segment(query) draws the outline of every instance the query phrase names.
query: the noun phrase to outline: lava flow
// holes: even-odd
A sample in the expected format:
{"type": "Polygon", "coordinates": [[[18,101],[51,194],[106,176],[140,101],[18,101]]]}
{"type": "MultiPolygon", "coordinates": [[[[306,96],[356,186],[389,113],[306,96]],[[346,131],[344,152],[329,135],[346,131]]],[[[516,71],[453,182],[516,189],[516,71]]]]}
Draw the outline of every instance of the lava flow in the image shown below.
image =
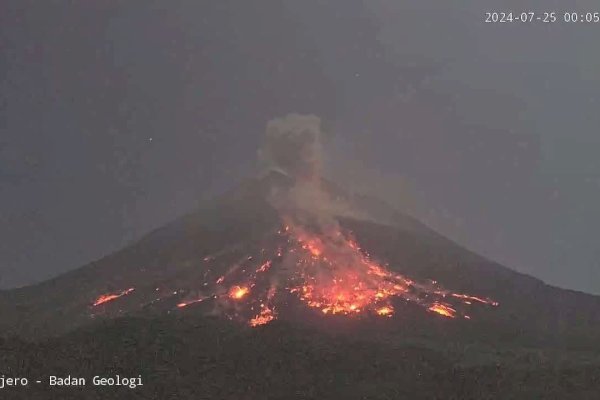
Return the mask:
{"type": "Polygon", "coordinates": [[[451,318],[455,318],[456,316],[456,310],[450,306],[446,304],[435,302],[435,303],[431,305],[428,309],[428,310],[439,314],[443,316],[451,318]]]}
{"type": "MultiPolygon", "coordinates": [[[[185,290],[171,292],[170,296],[179,296],[176,308],[181,309],[201,303],[207,303],[206,309],[218,310],[231,319],[242,319],[253,327],[267,324],[276,319],[290,304],[290,296],[322,315],[335,315],[358,316],[367,314],[389,318],[396,312],[393,298],[419,305],[425,310],[443,317],[471,319],[464,311],[466,306],[498,306],[497,302],[487,298],[448,291],[440,287],[436,281],[420,283],[392,271],[385,265],[377,262],[335,223],[325,228],[319,225],[310,229],[289,219],[284,219],[285,225],[276,236],[269,235],[267,245],[258,251],[244,254],[236,262],[220,264],[227,267],[227,273],[217,275],[217,271],[223,271],[222,267],[212,272],[210,268],[203,274],[206,279],[199,288],[193,283],[185,290]],[[182,293],[189,293],[188,297],[179,297],[182,293]]],[[[98,306],[129,294],[135,289],[131,288],[120,292],[106,294],[97,298],[93,305],[98,306]]],[[[205,257],[205,262],[220,263],[220,257],[205,257]]]]}
{"type": "Polygon", "coordinates": [[[264,325],[272,321],[275,317],[273,310],[268,307],[264,306],[260,313],[249,321],[250,326],[255,327],[260,325],[264,325]]]}
{"type": "Polygon", "coordinates": [[[192,304],[203,302],[205,300],[209,298],[207,297],[202,297],[202,298],[185,301],[178,303],[177,306],[179,308],[183,308],[188,306],[192,304]]]}
{"type": "MultiPolygon", "coordinates": [[[[458,310],[454,303],[472,304],[478,303],[497,307],[497,302],[486,298],[451,292],[440,288],[435,281],[422,285],[402,275],[393,273],[385,266],[376,262],[351,238],[343,233],[337,225],[315,232],[286,220],[285,227],[278,232],[279,236],[269,247],[273,248],[272,259],[267,258],[269,251],[263,248],[260,257],[247,256],[242,259],[241,266],[232,267],[229,272],[217,279],[213,297],[221,304],[221,309],[231,317],[242,317],[252,326],[264,325],[275,319],[285,293],[290,293],[310,308],[317,310],[323,315],[354,315],[369,314],[385,317],[393,316],[395,309],[391,302],[392,298],[397,298],[420,305],[425,309],[447,318],[471,318],[458,310]],[[248,311],[243,311],[245,305],[248,311]]],[[[180,309],[199,300],[191,300],[179,304],[180,309]]]]}
{"type": "Polygon", "coordinates": [[[419,284],[399,274],[394,274],[384,266],[373,261],[366,252],[362,251],[357,243],[342,233],[338,226],[318,235],[300,227],[287,228],[291,242],[297,242],[301,251],[293,251],[293,261],[296,266],[296,273],[292,281],[299,282],[292,286],[290,291],[297,294],[309,307],[317,308],[324,314],[354,314],[369,312],[382,316],[391,316],[394,311],[390,301],[393,296],[419,304],[445,317],[454,318],[458,312],[450,305],[441,301],[449,295],[462,302],[469,303],[474,301],[491,305],[498,305],[494,301],[478,297],[448,292],[435,287],[433,283],[429,285],[419,284]]]}
{"type": "Polygon", "coordinates": [[[232,287],[229,293],[230,298],[237,300],[241,299],[249,293],[249,291],[248,287],[244,286],[236,286],[232,287]]]}
{"type": "Polygon", "coordinates": [[[111,293],[102,295],[97,298],[93,304],[93,306],[98,306],[105,303],[112,301],[121,297],[129,294],[134,291],[134,288],[130,288],[117,293],[111,293]]]}

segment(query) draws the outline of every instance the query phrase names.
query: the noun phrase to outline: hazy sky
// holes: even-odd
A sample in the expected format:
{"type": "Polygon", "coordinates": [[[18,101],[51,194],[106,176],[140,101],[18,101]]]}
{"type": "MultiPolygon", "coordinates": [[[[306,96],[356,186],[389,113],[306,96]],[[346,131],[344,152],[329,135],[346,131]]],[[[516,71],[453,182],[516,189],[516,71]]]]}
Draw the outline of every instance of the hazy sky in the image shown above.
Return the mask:
{"type": "MultiPolygon", "coordinates": [[[[597,51],[600,24],[484,24],[484,11],[493,10],[483,2],[371,1],[169,1],[45,2],[4,1],[0,7],[0,44],[3,50],[0,71],[0,286],[9,287],[34,282],[82,265],[115,250],[144,233],[193,208],[200,199],[234,184],[251,170],[267,120],[291,112],[314,112],[326,121],[329,174],[349,186],[379,194],[464,245],[502,263],[560,286],[600,293],[600,214],[595,208],[600,202],[600,55],[597,51]]],[[[504,2],[507,8],[563,11],[556,1],[518,2],[504,2]]],[[[577,1],[568,7],[576,11],[600,11],[593,1],[577,1]]]]}

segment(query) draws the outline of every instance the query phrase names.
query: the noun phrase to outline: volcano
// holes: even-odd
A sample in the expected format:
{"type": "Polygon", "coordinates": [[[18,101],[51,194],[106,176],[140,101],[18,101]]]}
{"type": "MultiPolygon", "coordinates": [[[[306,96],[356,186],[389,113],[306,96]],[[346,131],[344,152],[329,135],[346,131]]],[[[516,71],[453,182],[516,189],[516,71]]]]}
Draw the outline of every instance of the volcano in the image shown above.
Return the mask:
{"type": "MultiPolygon", "coordinates": [[[[289,195],[298,189],[298,181],[284,173],[273,171],[249,180],[114,254],[44,283],[0,293],[0,361],[10,373],[44,380],[50,374],[76,372],[90,380],[99,373],[143,378],[145,387],[110,391],[110,398],[177,398],[236,399],[243,398],[356,399],[423,398],[473,399],[486,398],[597,398],[598,388],[600,298],[591,295],[555,288],[474,254],[373,197],[348,194],[327,180],[318,180],[319,195],[328,198],[326,210],[298,207],[289,195]]],[[[107,398],[105,387],[76,391],[38,386],[29,391],[13,389],[7,391],[14,399],[79,398],[107,398]]]]}
{"type": "Polygon", "coordinates": [[[397,212],[377,199],[347,193],[329,181],[319,180],[319,186],[337,210],[324,222],[319,214],[307,214],[292,207],[280,207],[272,196],[291,191],[298,182],[283,173],[271,171],[258,178],[248,179],[232,190],[202,205],[195,211],[151,233],[129,247],[79,269],[38,285],[2,292],[2,328],[5,333],[34,337],[60,334],[98,321],[127,316],[156,316],[178,313],[184,316],[214,316],[254,327],[268,324],[277,319],[295,324],[340,329],[377,326],[381,331],[441,332],[445,335],[494,338],[536,343],[568,340],[580,346],[594,342],[600,330],[600,300],[593,296],[552,287],[536,279],[513,271],[466,250],[410,217],[397,212]]]}

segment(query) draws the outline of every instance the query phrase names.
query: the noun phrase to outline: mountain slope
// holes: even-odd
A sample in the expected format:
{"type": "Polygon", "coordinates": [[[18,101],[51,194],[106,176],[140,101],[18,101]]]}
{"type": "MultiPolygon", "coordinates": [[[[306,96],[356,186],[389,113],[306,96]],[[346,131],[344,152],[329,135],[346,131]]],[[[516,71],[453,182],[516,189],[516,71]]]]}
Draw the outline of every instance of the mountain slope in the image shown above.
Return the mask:
{"type": "MultiPolygon", "coordinates": [[[[208,297],[206,289],[227,274],[238,274],[253,265],[260,265],[266,253],[275,252],[282,238],[276,234],[282,225],[279,214],[267,199],[273,188],[288,188],[294,183],[284,174],[271,173],[259,179],[249,180],[213,201],[203,204],[199,209],[148,235],[129,247],[79,269],[38,285],[0,293],[0,307],[3,317],[0,326],[5,334],[15,334],[34,337],[60,334],[100,319],[131,315],[160,315],[175,312],[187,315],[220,313],[220,306],[211,300],[201,303],[208,297]],[[105,304],[92,306],[104,294],[123,295],[105,304]],[[178,305],[188,303],[190,307],[179,309],[178,305]]],[[[472,318],[468,320],[445,320],[402,301],[394,301],[395,317],[375,323],[383,331],[428,336],[452,337],[458,340],[501,341],[534,345],[554,345],[595,348],[600,329],[600,298],[593,296],[551,287],[536,279],[513,271],[466,250],[414,220],[381,206],[379,202],[364,197],[357,200],[329,182],[323,182],[330,197],[341,204],[354,203],[352,207],[365,212],[336,217],[340,226],[353,234],[357,242],[377,260],[384,261],[389,269],[420,282],[437,280],[448,290],[491,298],[500,303],[499,307],[464,306],[472,318]],[[379,210],[376,218],[364,219],[374,209],[379,210]]],[[[279,317],[301,324],[317,325],[327,330],[338,323],[341,327],[364,322],[369,318],[342,322],[343,318],[322,318],[304,310],[290,296],[285,302],[286,311],[279,317]]]]}

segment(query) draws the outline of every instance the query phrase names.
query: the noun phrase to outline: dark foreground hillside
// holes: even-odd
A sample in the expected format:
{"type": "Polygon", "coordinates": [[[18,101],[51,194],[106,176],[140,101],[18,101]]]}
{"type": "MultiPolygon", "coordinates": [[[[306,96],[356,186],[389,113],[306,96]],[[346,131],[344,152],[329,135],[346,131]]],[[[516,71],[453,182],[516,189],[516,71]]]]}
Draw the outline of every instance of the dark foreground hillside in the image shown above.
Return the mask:
{"type": "Polygon", "coordinates": [[[600,397],[600,358],[592,352],[563,352],[518,348],[498,349],[463,343],[445,343],[403,339],[389,340],[335,335],[292,327],[280,322],[257,329],[244,328],[211,318],[119,319],[36,343],[29,343],[16,339],[5,339],[0,342],[0,364],[5,375],[25,376],[46,381],[49,375],[88,377],[88,386],[84,388],[49,389],[45,384],[0,392],[3,399],[312,399],[596,399],[600,397]],[[89,383],[94,375],[143,376],[144,386],[136,388],[95,388],[89,383]]]}

